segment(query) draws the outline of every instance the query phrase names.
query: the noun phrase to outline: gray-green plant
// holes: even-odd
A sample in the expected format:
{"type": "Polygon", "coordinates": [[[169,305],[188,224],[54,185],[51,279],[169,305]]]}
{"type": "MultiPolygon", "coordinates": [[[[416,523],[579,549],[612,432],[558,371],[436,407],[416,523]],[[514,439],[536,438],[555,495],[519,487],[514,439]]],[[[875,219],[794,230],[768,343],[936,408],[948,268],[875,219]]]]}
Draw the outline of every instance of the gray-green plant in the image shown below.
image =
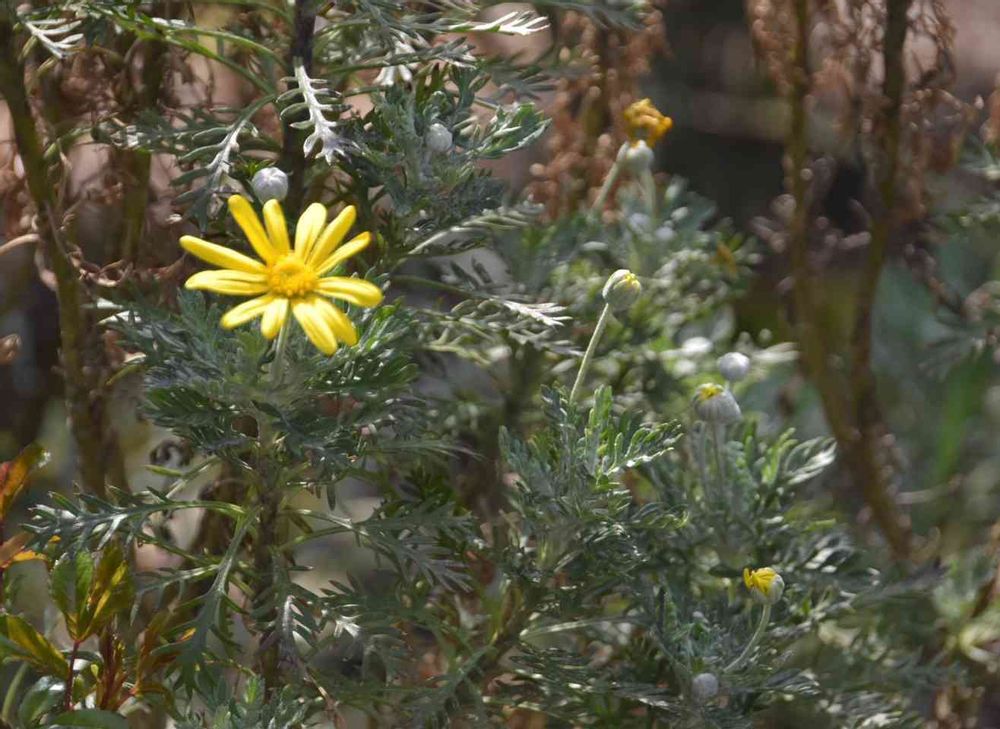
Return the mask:
{"type": "MultiPolygon", "coordinates": [[[[646,3],[546,1],[493,22],[480,14],[492,4],[468,1],[236,3],[248,15],[224,28],[201,28],[160,4],[87,1],[5,9],[23,49],[61,59],[129,34],[224,64],[255,91],[246,107],[101,118],[88,133],[116,149],[172,156],[178,163],[176,207],[206,240],[248,251],[221,204],[233,192],[253,197],[252,176],[268,165],[290,177],[285,209],[290,222],[310,203],[357,206],[359,229],[376,237],[353,270],[387,292],[383,306],[347,310],[361,337],[332,356],[322,355],[290,321],[276,343],[249,326],[223,331],[219,296],[177,291],[170,282],[109,293],[107,326],[130,356],[126,373],[142,377],[141,412],[182,441],[194,456],[179,468],[156,467],[163,489],[55,495],[32,510],[25,543],[45,563],[54,610],[24,613],[11,583],[0,624],[0,655],[10,664],[0,719],[7,726],[125,726],[124,714],[149,709],[184,727],[331,726],[354,711],[383,726],[500,726],[518,712],[543,715],[549,726],[742,727],[783,711],[828,727],[915,726],[937,668],[920,653],[931,629],[923,580],[881,571],[882,559],[854,545],[846,528],[802,492],[836,457],[829,440],[800,441],[759,414],[734,422],[706,422],[691,405],[696,384],[722,381],[712,364],[732,337],[728,300],[744,279],[754,250],[678,177],[658,181],[623,170],[609,207],[553,219],[482,167],[542,138],[547,123],[536,101],[564,73],[556,50],[533,64],[480,52],[469,34],[531,35],[567,11],[586,12],[606,24],[637,24],[646,3]],[[765,621],[742,580],[745,567],[777,569],[787,586],[765,621]],[[631,307],[608,311],[600,294],[609,274],[624,267],[637,274],[643,293],[631,307]],[[197,509],[216,538],[180,544],[169,526],[175,514],[197,509]],[[364,483],[378,504],[361,519],[343,510],[345,483],[364,483]],[[140,544],[171,556],[170,566],[141,571],[133,555],[140,544]],[[590,341],[593,361],[573,398],[567,395],[590,341]],[[270,109],[282,120],[282,135],[265,131],[257,116],[270,109]],[[347,535],[367,561],[345,566],[347,549],[337,535],[347,535]],[[347,107],[359,95],[372,101],[366,113],[347,107]]],[[[780,370],[790,353],[743,340],[761,376],[780,370]]]]}

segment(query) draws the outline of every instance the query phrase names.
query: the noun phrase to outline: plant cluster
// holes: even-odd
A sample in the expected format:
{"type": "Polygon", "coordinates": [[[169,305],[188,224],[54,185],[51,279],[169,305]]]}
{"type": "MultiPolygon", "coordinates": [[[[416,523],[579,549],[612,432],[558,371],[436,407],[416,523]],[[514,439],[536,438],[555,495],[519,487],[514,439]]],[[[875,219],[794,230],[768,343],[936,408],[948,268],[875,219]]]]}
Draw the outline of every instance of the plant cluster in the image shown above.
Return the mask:
{"type": "MultiPolygon", "coordinates": [[[[925,694],[949,672],[924,654],[935,638],[927,573],[903,574],[855,542],[836,514],[805,498],[804,489],[836,459],[831,439],[801,440],[740,404],[746,389],[795,358],[790,348],[736,335],[727,305],[759,254],[681,179],[653,175],[656,144],[673,123],[648,100],[631,99],[613,125],[624,131],[599,188],[556,218],[510,192],[485,164],[529,147],[547,130],[538,97],[588,64],[557,47],[534,63],[493,51],[484,37],[531,37],[568,22],[637,29],[652,10],[643,2],[549,0],[503,14],[472,0],[217,3],[224,21],[208,22],[202,4],[84,1],[31,7],[5,3],[0,18],[0,89],[17,120],[36,235],[60,292],[68,398],[84,476],[76,494],[53,494],[32,508],[23,529],[0,531],[0,726],[121,726],[167,718],[179,727],[341,726],[358,712],[382,726],[750,727],[771,717],[831,727],[920,726],[925,694]],[[66,171],[63,156],[82,137],[137,166],[170,159],[174,236],[183,250],[215,268],[144,245],[142,220],[123,219],[121,267],[88,266],[70,203],[46,187],[66,171]],[[115,463],[100,400],[130,377],[141,380],[140,413],[184,445],[179,464],[151,466],[162,485],[133,489],[115,463]],[[76,64],[94,64],[108,79],[137,76],[140,99],[94,105],[71,127],[40,106],[46,84],[76,64]],[[246,96],[240,105],[150,105],[197,62],[226,71],[246,96]],[[15,561],[42,565],[51,606],[46,615],[27,609],[26,573],[15,561]],[[376,496],[370,515],[351,515],[351,492],[376,496]],[[196,512],[198,534],[185,540],[176,523],[196,512]],[[163,557],[155,568],[141,560],[151,550],[163,557]]],[[[34,446],[0,469],[0,527],[44,452],[34,446]]]]}

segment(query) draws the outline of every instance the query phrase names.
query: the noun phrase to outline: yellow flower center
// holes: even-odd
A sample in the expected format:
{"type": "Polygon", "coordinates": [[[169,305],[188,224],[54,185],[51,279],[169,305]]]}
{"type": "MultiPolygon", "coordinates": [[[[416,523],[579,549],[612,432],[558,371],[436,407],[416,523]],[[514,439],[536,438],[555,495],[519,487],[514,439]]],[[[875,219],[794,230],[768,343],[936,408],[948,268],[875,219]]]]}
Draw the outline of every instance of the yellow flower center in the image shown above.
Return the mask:
{"type": "Polygon", "coordinates": [[[287,255],[273,263],[269,268],[267,274],[269,287],[272,293],[287,298],[294,298],[310,293],[315,290],[318,280],[316,272],[292,255],[287,255]]]}
{"type": "Polygon", "coordinates": [[[696,397],[703,402],[712,399],[720,395],[724,392],[724,388],[720,385],[716,384],[703,384],[697,388],[696,397]]]}

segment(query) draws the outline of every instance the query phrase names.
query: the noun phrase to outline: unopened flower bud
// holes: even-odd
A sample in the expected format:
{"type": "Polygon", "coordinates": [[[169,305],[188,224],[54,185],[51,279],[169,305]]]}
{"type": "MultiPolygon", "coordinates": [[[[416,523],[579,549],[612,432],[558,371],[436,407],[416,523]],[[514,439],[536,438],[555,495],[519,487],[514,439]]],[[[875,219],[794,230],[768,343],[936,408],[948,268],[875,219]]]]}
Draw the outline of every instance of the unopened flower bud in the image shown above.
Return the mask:
{"type": "Polygon", "coordinates": [[[720,357],[717,361],[717,365],[722,376],[729,382],[737,382],[746,378],[749,373],[750,367],[750,358],[743,354],[738,352],[729,352],[720,357]]]}
{"type": "Polygon", "coordinates": [[[706,383],[699,386],[696,390],[693,402],[695,411],[699,418],[712,425],[724,425],[737,422],[742,418],[741,410],[736,400],[730,391],[721,385],[713,383],[706,383]]]}
{"type": "Polygon", "coordinates": [[[441,123],[436,122],[429,127],[425,137],[425,141],[430,151],[437,154],[441,154],[451,149],[453,142],[453,136],[451,131],[441,123]]]}
{"type": "Polygon", "coordinates": [[[624,161],[628,170],[635,174],[643,173],[651,169],[654,159],[654,152],[645,141],[640,140],[628,146],[624,156],[624,161]]]}
{"type": "Polygon", "coordinates": [[[288,177],[284,172],[276,167],[266,167],[257,171],[252,178],[251,185],[256,196],[262,202],[266,202],[272,198],[282,202],[288,194],[288,177]]]}
{"type": "Polygon", "coordinates": [[[635,274],[626,269],[618,269],[608,278],[602,292],[605,302],[616,312],[624,312],[637,302],[641,295],[642,286],[635,274]]]}
{"type": "Polygon", "coordinates": [[[781,576],[772,567],[766,567],[754,570],[745,567],[743,575],[744,582],[754,600],[763,604],[772,605],[776,604],[782,596],[785,585],[781,576]]]}
{"type": "Polygon", "coordinates": [[[693,677],[691,684],[691,693],[694,698],[699,701],[707,701],[716,697],[719,691],[719,682],[717,677],[713,673],[704,672],[693,677]]]}

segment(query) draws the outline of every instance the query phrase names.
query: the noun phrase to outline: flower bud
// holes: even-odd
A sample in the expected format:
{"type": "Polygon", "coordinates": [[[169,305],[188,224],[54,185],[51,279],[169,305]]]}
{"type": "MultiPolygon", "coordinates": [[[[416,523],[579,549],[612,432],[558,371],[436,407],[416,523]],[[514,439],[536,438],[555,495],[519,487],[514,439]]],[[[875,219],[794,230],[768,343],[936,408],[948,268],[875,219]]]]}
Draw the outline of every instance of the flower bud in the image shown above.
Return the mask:
{"type": "Polygon", "coordinates": [[[288,177],[283,171],[276,167],[266,167],[257,171],[252,178],[251,185],[256,196],[262,202],[266,202],[272,198],[282,202],[288,194],[288,177]]]}
{"type": "Polygon", "coordinates": [[[444,153],[451,149],[453,142],[453,136],[450,130],[441,123],[436,122],[429,127],[425,137],[425,141],[431,152],[438,154],[444,153]]]}
{"type": "Polygon", "coordinates": [[[625,153],[624,162],[628,170],[636,175],[650,170],[654,160],[654,153],[644,140],[640,140],[630,145],[629,145],[625,153]]]}
{"type": "Polygon", "coordinates": [[[746,378],[749,373],[750,367],[750,358],[743,354],[738,352],[729,352],[720,357],[717,361],[717,365],[722,376],[729,382],[738,382],[746,378]]]}
{"type": "Polygon", "coordinates": [[[776,604],[782,596],[785,584],[781,576],[772,567],[766,567],[754,570],[745,567],[743,575],[744,582],[754,600],[763,604],[772,605],[776,604]]]}
{"type": "Polygon", "coordinates": [[[613,312],[624,312],[637,302],[641,295],[642,287],[637,277],[630,271],[626,269],[618,269],[608,278],[602,292],[605,301],[611,308],[613,312]]]}
{"type": "Polygon", "coordinates": [[[703,672],[693,677],[691,684],[691,693],[694,699],[701,701],[707,701],[716,697],[719,691],[719,682],[717,677],[713,673],[703,672]]]}
{"type": "Polygon", "coordinates": [[[730,391],[721,385],[713,383],[706,383],[701,385],[696,389],[693,401],[694,408],[698,417],[707,423],[718,425],[724,425],[737,422],[742,418],[741,409],[730,391]]]}

